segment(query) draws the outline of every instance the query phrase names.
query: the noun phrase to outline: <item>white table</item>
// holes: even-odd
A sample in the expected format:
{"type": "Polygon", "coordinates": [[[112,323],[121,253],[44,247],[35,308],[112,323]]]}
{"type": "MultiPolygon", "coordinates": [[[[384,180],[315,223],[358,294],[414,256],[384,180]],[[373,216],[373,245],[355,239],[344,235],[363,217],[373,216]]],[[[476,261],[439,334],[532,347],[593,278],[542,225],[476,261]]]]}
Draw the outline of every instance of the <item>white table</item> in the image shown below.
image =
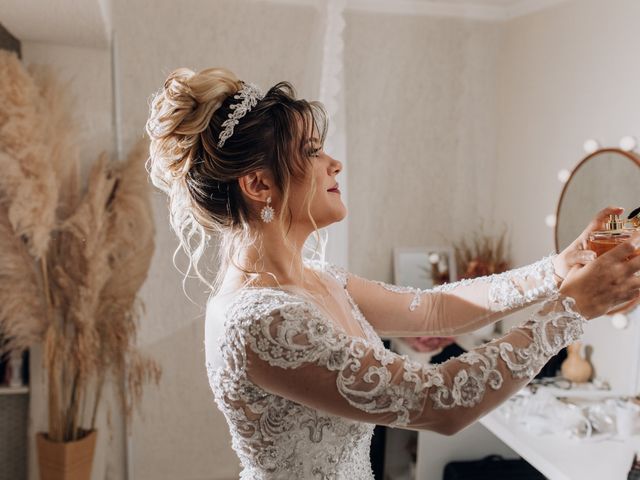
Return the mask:
{"type": "MultiPolygon", "coordinates": [[[[421,432],[418,444],[418,478],[430,478],[437,474],[428,470],[429,464],[437,460],[444,462],[459,456],[478,458],[489,453],[498,453],[510,459],[509,451],[513,451],[527,461],[550,480],[626,480],[635,452],[640,456],[640,433],[626,440],[614,439],[592,442],[555,435],[535,435],[528,432],[512,420],[508,422],[502,411],[506,404],[490,412],[473,425],[451,437],[444,437],[431,432],[421,432]],[[439,459],[434,459],[432,455],[437,455],[439,459]]],[[[405,342],[393,338],[392,349],[401,354],[406,354],[415,360],[428,363],[433,353],[416,353],[405,342]]],[[[457,337],[457,343],[466,350],[470,350],[477,346],[477,340],[471,335],[457,337]]],[[[591,391],[581,394],[573,389],[572,395],[587,398],[609,397],[614,394],[610,391],[591,391]]],[[[547,386],[541,387],[558,396],[565,396],[568,392],[547,386]]],[[[517,413],[510,418],[517,418],[517,413]]]]}
{"type": "Polygon", "coordinates": [[[502,412],[503,406],[490,412],[479,420],[482,425],[547,477],[551,480],[626,480],[635,450],[640,453],[640,434],[623,441],[612,439],[595,442],[587,442],[555,435],[532,435],[512,420],[508,421],[502,412]]]}

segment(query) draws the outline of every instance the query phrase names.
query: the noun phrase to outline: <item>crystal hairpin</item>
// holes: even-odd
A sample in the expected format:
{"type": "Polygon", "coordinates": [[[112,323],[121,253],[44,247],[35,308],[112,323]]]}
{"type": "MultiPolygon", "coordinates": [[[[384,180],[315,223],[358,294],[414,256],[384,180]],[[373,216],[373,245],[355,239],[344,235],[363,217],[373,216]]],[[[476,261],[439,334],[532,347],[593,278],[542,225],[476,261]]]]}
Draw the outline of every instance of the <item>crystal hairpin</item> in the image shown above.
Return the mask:
{"type": "Polygon", "coordinates": [[[232,111],[226,120],[222,124],[223,129],[219,136],[218,148],[221,148],[227,139],[232,136],[235,125],[239,124],[239,119],[246,115],[251,109],[256,106],[257,102],[263,98],[264,94],[259,87],[250,83],[243,82],[242,88],[234,95],[234,99],[240,99],[240,103],[233,104],[229,107],[232,111]]]}

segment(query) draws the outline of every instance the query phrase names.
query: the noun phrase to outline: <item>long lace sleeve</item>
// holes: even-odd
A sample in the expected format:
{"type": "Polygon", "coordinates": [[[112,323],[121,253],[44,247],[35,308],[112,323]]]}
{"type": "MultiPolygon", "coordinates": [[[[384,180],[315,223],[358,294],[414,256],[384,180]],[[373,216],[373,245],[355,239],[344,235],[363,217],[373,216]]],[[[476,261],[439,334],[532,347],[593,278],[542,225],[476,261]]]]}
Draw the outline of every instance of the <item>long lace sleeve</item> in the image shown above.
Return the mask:
{"type": "Polygon", "coordinates": [[[386,337],[429,336],[452,336],[471,332],[496,321],[506,315],[552,296],[558,292],[558,285],[554,277],[553,254],[532,264],[499,274],[463,280],[428,289],[391,285],[383,282],[364,279],[334,264],[327,264],[333,275],[339,279],[371,325],[380,335],[386,337]]]}
{"type": "Polygon", "coordinates": [[[502,337],[439,365],[421,364],[363,338],[347,335],[310,302],[295,298],[277,305],[262,299],[257,306],[230,314],[236,318],[226,333],[227,350],[227,364],[232,364],[235,375],[241,375],[271,394],[332,414],[359,421],[418,430],[430,430],[447,435],[457,432],[499,405],[531,380],[552,356],[582,335],[585,319],[573,309],[574,299],[557,294],[545,302],[524,324],[513,328],[502,337]]]}

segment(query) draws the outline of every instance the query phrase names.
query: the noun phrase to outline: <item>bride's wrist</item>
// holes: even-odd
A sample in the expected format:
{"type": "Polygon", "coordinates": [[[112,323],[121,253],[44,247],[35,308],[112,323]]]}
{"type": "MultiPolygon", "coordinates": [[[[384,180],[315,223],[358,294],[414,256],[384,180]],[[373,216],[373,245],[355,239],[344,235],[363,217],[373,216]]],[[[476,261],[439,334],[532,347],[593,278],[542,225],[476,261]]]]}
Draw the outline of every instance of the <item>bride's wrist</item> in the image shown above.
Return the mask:
{"type": "Polygon", "coordinates": [[[557,288],[561,288],[560,287],[565,279],[565,277],[560,276],[554,268],[554,271],[553,276],[556,283],[557,288]]]}
{"type": "Polygon", "coordinates": [[[566,268],[563,269],[561,266],[564,262],[565,263],[561,257],[561,254],[557,254],[552,260],[553,270],[553,277],[557,287],[559,289],[565,279],[566,274],[565,272],[566,268]]]}

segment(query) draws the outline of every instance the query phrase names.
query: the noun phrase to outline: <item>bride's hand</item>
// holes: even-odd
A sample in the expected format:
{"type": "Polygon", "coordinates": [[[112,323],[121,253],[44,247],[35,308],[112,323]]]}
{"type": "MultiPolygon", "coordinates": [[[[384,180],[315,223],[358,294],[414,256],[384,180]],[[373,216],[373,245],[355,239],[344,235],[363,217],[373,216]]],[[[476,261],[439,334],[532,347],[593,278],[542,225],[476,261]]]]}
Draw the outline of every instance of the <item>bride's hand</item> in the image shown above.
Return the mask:
{"type": "Polygon", "coordinates": [[[585,266],[572,268],[559,290],[562,294],[573,297],[576,302],[576,309],[588,319],[603,315],[617,305],[636,299],[640,293],[640,278],[637,274],[640,269],[640,233],[636,233],[630,239],[606,252],[585,266]]]}
{"type": "Polygon", "coordinates": [[[556,275],[561,278],[560,280],[564,279],[572,268],[577,265],[585,265],[596,258],[595,252],[587,249],[587,243],[590,235],[593,231],[602,230],[610,215],[620,215],[624,212],[624,208],[611,206],[600,211],[589,224],[585,229],[573,242],[554,258],[553,262],[556,275]]]}

